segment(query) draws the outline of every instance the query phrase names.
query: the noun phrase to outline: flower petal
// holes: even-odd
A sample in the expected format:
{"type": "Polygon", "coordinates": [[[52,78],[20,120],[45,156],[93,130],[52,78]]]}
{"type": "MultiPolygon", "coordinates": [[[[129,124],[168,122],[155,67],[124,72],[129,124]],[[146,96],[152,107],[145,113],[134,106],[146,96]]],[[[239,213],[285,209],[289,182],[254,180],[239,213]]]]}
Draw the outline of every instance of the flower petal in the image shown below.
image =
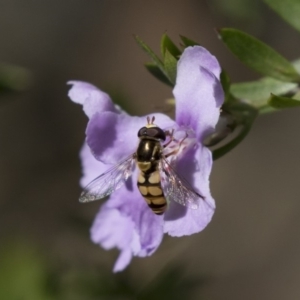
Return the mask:
{"type": "Polygon", "coordinates": [[[95,157],[93,156],[89,147],[85,142],[81,150],[80,155],[82,167],[82,171],[83,175],[80,181],[80,185],[83,187],[87,186],[88,182],[89,183],[95,178],[106,171],[109,167],[109,166],[95,159],[95,157]]]}
{"type": "MultiPolygon", "coordinates": [[[[163,217],[156,215],[152,212],[148,206],[143,204],[140,209],[139,214],[135,214],[134,220],[138,226],[137,228],[140,239],[141,249],[137,255],[141,257],[152,255],[156,250],[160,244],[162,240],[163,236],[163,217]]],[[[145,202],[144,198],[138,200],[145,202]]]]}
{"type": "Polygon", "coordinates": [[[114,273],[119,272],[123,270],[128,266],[131,261],[132,257],[132,253],[131,249],[127,248],[127,249],[121,251],[119,257],[118,257],[116,262],[115,263],[113,270],[114,273]]]}
{"type": "Polygon", "coordinates": [[[118,110],[110,99],[109,95],[103,92],[94,86],[88,83],[79,81],[70,81],[67,83],[73,86],[69,91],[68,95],[73,102],[83,105],[83,109],[86,115],[90,118],[97,112],[107,111],[118,112],[118,110]]]}
{"type": "Polygon", "coordinates": [[[200,201],[199,207],[195,210],[187,208],[173,201],[172,200],[167,211],[165,214],[165,219],[164,232],[165,232],[172,236],[177,236],[190,235],[199,232],[205,228],[210,221],[213,215],[215,207],[214,199],[211,196],[209,188],[209,175],[211,171],[212,163],[212,158],[210,150],[199,145],[198,149],[194,150],[192,149],[185,156],[181,158],[177,165],[177,170],[181,171],[179,174],[189,182],[197,192],[198,192],[206,199],[200,201]]]}
{"type": "Polygon", "coordinates": [[[216,58],[208,52],[205,48],[198,46],[185,48],[177,66],[177,75],[175,87],[173,91],[176,101],[176,122],[181,126],[191,127],[195,132],[200,141],[208,134],[212,132],[218,120],[220,112],[220,108],[224,100],[224,95],[219,78],[221,69],[216,58]]]}
{"type": "Polygon", "coordinates": [[[94,223],[91,230],[91,235],[92,241],[100,245],[107,250],[115,247],[122,251],[114,267],[114,271],[121,271],[128,265],[131,260],[132,256],[144,256],[151,255],[157,248],[160,244],[163,236],[163,220],[161,216],[157,216],[150,210],[137,188],[136,184],[131,177],[126,185],[113,193],[108,201],[103,205],[95,219],[94,223]]]}
{"type": "MultiPolygon", "coordinates": [[[[132,153],[136,151],[138,144],[138,140],[137,133],[140,128],[146,125],[146,117],[134,117],[124,114],[119,114],[111,112],[105,112],[101,113],[98,113],[93,116],[89,122],[86,132],[86,140],[96,159],[106,163],[114,164],[117,163],[132,153]]],[[[171,127],[175,122],[165,115],[161,114],[152,114],[155,116],[157,125],[162,128],[171,127]]]]}
{"type": "Polygon", "coordinates": [[[105,250],[111,249],[115,247],[122,251],[115,265],[114,270],[115,272],[123,270],[131,261],[132,254],[137,253],[140,249],[139,238],[134,227],[135,225],[131,219],[125,216],[122,216],[118,209],[107,208],[104,204],[103,206],[98,214],[95,219],[91,229],[91,238],[93,242],[102,246],[105,250]]]}
{"type": "Polygon", "coordinates": [[[152,254],[157,248],[161,242],[163,235],[163,220],[162,216],[155,215],[148,206],[139,191],[137,187],[137,169],[132,178],[128,180],[127,185],[127,191],[116,191],[106,205],[111,208],[118,208],[122,215],[126,216],[132,220],[135,224],[135,228],[140,240],[140,251],[135,255],[144,257],[152,254]]]}
{"type": "Polygon", "coordinates": [[[108,250],[116,247],[120,250],[127,247],[131,242],[133,240],[134,224],[131,220],[121,215],[120,211],[117,209],[108,208],[104,204],[99,213],[96,217],[93,225],[91,229],[91,234],[92,240],[96,243],[101,243],[101,245],[104,249],[108,250]]]}

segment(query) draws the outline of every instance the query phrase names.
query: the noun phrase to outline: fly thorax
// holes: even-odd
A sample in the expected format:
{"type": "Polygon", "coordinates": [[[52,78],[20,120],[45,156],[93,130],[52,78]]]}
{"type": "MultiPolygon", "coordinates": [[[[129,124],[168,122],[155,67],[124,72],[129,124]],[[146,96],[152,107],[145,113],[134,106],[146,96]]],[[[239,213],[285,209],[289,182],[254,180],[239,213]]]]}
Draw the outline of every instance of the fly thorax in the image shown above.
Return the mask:
{"type": "Polygon", "coordinates": [[[136,154],[138,163],[139,162],[152,162],[157,161],[161,159],[162,148],[160,142],[155,140],[149,139],[141,139],[136,154]]]}

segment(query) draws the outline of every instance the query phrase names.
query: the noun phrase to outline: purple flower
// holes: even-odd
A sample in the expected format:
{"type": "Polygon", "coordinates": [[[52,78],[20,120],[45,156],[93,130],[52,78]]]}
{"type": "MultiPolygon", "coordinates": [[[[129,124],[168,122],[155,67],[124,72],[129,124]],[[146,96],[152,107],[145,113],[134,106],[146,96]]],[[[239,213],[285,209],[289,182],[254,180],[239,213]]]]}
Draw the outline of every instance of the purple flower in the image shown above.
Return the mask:
{"type": "MultiPolygon", "coordinates": [[[[176,102],[176,116],[175,121],[160,113],[153,113],[149,116],[155,116],[155,122],[161,129],[168,130],[173,129],[175,138],[183,141],[179,152],[170,158],[176,165],[177,172],[189,182],[195,191],[204,196],[205,201],[200,201],[198,209],[190,209],[175,202],[171,201],[167,210],[164,215],[155,215],[150,209],[139,192],[136,184],[138,168],[123,186],[111,194],[110,198],[102,205],[91,229],[91,237],[93,241],[106,249],[117,248],[121,251],[114,267],[114,272],[123,270],[130,262],[133,255],[142,257],[151,255],[161,243],[164,233],[174,236],[190,235],[202,231],[210,221],[214,212],[215,203],[210,193],[209,184],[209,177],[212,166],[212,156],[210,150],[201,143],[206,135],[213,131],[218,120],[221,106],[224,98],[219,78],[220,74],[220,67],[217,59],[205,49],[199,46],[185,48],[183,53],[178,63],[176,84],[173,92],[176,102]]],[[[68,93],[71,100],[82,105],[89,120],[86,132],[86,141],[81,152],[81,157],[83,168],[82,186],[86,186],[91,180],[136,151],[138,140],[137,133],[140,128],[146,125],[146,117],[132,117],[113,104],[108,95],[90,84],[77,81],[71,81],[72,87],[68,93]]]]}

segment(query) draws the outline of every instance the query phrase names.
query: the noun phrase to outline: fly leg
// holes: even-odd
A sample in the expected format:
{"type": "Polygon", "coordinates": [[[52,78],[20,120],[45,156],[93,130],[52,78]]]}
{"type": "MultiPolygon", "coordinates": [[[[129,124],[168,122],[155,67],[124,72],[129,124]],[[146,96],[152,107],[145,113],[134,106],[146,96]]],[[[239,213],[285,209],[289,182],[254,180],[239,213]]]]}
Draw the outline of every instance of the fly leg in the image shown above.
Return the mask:
{"type": "Polygon", "coordinates": [[[165,131],[166,136],[169,136],[170,137],[169,141],[165,144],[163,146],[165,149],[169,144],[170,146],[171,142],[175,141],[174,134],[174,129],[170,130],[172,131],[165,131]]]}
{"type": "MultiPolygon", "coordinates": [[[[179,143],[178,147],[172,151],[166,154],[165,157],[166,158],[170,157],[169,156],[178,154],[178,152],[179,152],[182,145],[184,141],[188,136],[188,133],[186,132],[185,136],[179,143]]],[[[172,133],[172,135],[174,131],[173,129],[172,133]]],[[[169,142],[166,144],[169,144],[170,140],[169,142]]],[[[175,140],[174,138],[173,140],[175,140]]]]}

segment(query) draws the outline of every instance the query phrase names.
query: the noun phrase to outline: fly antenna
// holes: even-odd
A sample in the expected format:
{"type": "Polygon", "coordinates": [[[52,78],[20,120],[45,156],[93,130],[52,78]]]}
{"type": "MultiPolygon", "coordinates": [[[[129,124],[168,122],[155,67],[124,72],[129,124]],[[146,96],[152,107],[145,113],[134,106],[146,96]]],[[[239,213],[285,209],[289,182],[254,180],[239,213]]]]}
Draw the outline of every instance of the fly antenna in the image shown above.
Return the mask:
{"type": "Polygon", "coordinates": [[[147,121],[148,125],[153,125],[155,120],[155,116],[154,116],[150,119],[149,115],[148,117],[147,115],[147,121]]]}
{"type": "Polygon", "coordinates": [[[146,127],[149,128],[156,127],[158,126],[154,124],[155,118],[154,116],[150,117],[151,116],[147,116],[147,123],[146,127]]]}

